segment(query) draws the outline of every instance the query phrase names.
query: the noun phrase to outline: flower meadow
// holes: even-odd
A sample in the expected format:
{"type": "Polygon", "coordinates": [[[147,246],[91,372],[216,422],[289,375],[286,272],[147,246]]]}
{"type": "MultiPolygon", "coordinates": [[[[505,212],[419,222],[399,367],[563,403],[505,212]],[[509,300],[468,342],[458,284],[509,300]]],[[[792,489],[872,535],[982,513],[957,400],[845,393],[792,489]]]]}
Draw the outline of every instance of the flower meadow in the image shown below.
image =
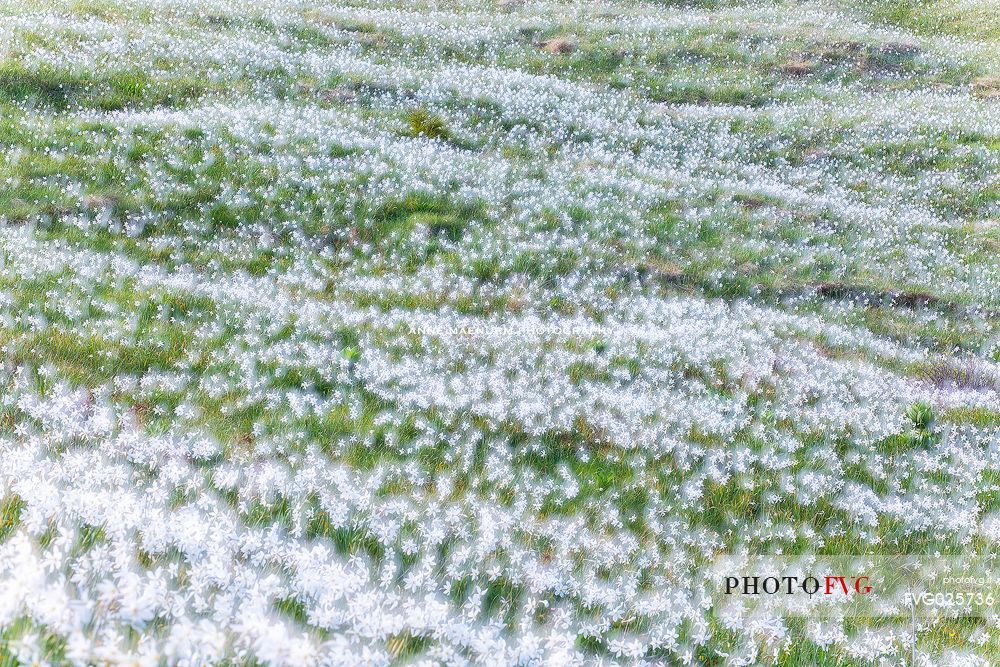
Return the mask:
{"type": "Polygon", "coordinates": [[[0,665],[282,666],[383,665],[989,665],[1000,659],[1000,608],[976,618],[815,619],[772,612],[722,614],[706,591],[702,567],[723,555],[991,555],[1000,538],[1000,9],[989,0],[640,1],[398,0],[0,0],[0,665]]]}

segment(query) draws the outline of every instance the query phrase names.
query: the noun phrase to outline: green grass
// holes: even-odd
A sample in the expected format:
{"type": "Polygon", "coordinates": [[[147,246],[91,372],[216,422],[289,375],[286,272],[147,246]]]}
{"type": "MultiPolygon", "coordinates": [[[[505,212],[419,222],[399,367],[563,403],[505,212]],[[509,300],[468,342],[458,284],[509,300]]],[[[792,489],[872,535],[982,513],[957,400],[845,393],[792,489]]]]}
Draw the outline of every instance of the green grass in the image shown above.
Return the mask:
{"type": "Polygon", "coordinates": [[[859,5],[874,20],[906,28],[926,35],[937,36],[948,34],[990,41],[1000,39],[1000,25],[995,21],[998,9],[995,0],[975,0],[971,2],[961,2],[957,0],[874,0],[859,5]]]}
{"type": "Polygon", "coordinates": [[[34,71],[18,65],[5,64],[0,69],[0,103],[14,104],[48,108],[59,111],[65,111],[73,107],[88,107],[106,111],[184,104],[193,101],[207,91],[205,84],[192,80],[185,82],[174,82],[168,87],[143,73],[134,71],[123,71],[91,77],[52,70],[34,71]]]}
{"type": "Polygon", "coordinates": [[[19,496],[15,495],[9,496],[0,503],[0,542],[5,541],[18,526],[20,522],[20,516],[25,504],[19,496]]]}

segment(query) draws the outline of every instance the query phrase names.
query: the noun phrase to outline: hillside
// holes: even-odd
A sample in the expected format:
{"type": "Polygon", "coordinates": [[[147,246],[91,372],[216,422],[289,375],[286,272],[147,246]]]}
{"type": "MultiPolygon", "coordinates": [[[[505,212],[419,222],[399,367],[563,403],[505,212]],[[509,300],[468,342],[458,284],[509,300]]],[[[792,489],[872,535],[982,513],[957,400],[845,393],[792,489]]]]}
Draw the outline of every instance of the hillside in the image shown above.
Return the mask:
{"type": "Polygon", "coordinates": [[[0,665],[857,665],[989,665],[1000,659],[998,615],[913,623],[908,616],[826,623],[800,618],[724,618],[700,597],[700,568],[722,554],[991,554],[1000,539],[1000,10],[993,0],[757,2],[318,0],[0,0],[0,665]]]}

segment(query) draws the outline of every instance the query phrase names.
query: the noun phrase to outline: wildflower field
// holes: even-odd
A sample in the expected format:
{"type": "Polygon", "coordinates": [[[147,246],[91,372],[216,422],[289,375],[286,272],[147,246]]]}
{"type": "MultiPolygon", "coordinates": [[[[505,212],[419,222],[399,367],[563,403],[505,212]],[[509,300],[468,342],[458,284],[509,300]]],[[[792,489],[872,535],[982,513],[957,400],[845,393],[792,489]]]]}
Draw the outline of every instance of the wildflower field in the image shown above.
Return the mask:
{"type": "Polygon", "coordinates": [[[723,615],[704,592],[703,566],[724,554],[992,554],[1000,541],[1000,7],[995,0],[592,0],[0,0],[0,665],[282,666],[375,665],[988,665],[1000,662],[1000,605],[976,617],[815,619],[777,614],[723,615]]]}

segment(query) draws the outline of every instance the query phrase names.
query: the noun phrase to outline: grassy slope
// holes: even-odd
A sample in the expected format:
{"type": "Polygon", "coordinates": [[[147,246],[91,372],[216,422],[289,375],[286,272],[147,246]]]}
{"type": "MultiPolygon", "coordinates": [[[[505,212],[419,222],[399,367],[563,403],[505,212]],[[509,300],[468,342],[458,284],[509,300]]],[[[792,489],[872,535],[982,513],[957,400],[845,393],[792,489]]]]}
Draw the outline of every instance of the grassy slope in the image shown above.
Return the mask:
{"type": "Polygon", "coordinates": [[[885,21],[923,34],[939,36],[953,35],[987,41],[994,41],[1000,38],[1000,26],[997,25],[996,16],[1000,8],[994,0],[930,0],[924,1],[902,0],[879,0],[875,2],[863,4],[859,7],[875,20],[885,21]]]}
{"type": "MultiPolygon", "coordinates": [[[[955,349],[971,354],[990,338],[998,301],[992,280],[959,275],[958,266],[989,269],[999,242],[995,229],[975,224],[996,214],[1000,186],[988,176],[1000,148],[995,135],[969,130],[905,137],[858,130],[853,119],[830,117],[819,131],[754,112],[780,101],[793,107],[827,95],[834,109],[870,95],[938,87],[962,92],[989,67],[946,58],[928,65],[882,35],[859,40],[802,29],[769,41],[765,27],[713,24],[674,30],[648,44],[586,28],[586,22],[546,23],[512,51],[496,55],[420,41],[374,21],[350,26],[349,36],[373,62],[391,62],[430,50],[450,64],[486,61],[603,90],[630,90],[660,113],[681,117],[682,149],[695,151],[700,128],[726,125],[744,151],[736,162],[780,170],[828,155],[856,201],[876,204],[893,176],[906,184],[938,170],[962,176],[962,186],[932,183],[932,197],[906,196],[951,223],[934,242],[963,254],[954,264],[933,264],[934,275],[894,270],[891,254],[864,248],[864,228],[780,191],[747,191],[730,180],[704,190],[669,194],[639,214],[635,229],[615,230],[621,211],[587,210],[584,197],[565,207],[557,200],[521,219],[539,244],[556,232],[586,237],[583,249],[523,245],[499,223],[519,209],[488,211],[482,202],[407,194],[358,212],[342,209],[353,185],[297,189],[279,173],[290,163],[255,159],[272,153],[344,160],[368,149],[350,145],[283,145],[267,127],[252,140],[215,129],[140,129],[122,146],[116,121],[73,117],[79,109],[130,112],[254,96],[294,104],[297,94],[396,138],[435,139],[463,154],[501,155],[516,177],[567,168],[559,149],[605,141],[621,166],[644,149],[609,130],[573,127],[580,118],[542,117],[568,126],[564,133],[540,131],[542,147],[508,142],[507,130],[535,120],[512,118],[499,100],[457,99],[416,105],[358,74],[327,80],[279,69],[238,73],[218,84],[205,84],[188,62],[175,78],[104,67],[91,72],[50,71],[15,61],[0,66],[0,95],[6,111],[0,141],[20,156],[1,165],[0,214],[16,227],[30,222],[35,240],[67,244],[76,253],[116,254],[148,266],[192,270],[221,282],[243,274],[271,281],[291,273],[302,256],[322,264],[321,283],[287,288],[309,305],[426,311],[447,307],[471,317],[531,312],[616,316],[605,297],[577,298],[559,282],[622,268],[624,277],[591,287],[613,297],[638,288],[657,300],[688,297],[779,308],[797,298],[796,311],[930,353],[926,359],[870,352],[848,343],[823,343],[823,357],[853,369],[856,360],[912,380],[977,389],[992,382],[949,364],[955,349]],[[441,294],[419,280],[436,270],[476,285],[441,294]],[[577,50],[552,57],[534,44],[564,32],[576,35],[577,50]],[[392,282],[396,273],[414,279],[417,288],[368,289],[361,277],[392,282]],[[124,234],[116,221],[151,213],[143,231],[124,234]],[[256,243],[259,219],[279,228],[276,244],[256,243]],[[793,248],[831,243],[828,257],[802,259],[793,248]],[[844,233],[819,242],[809,234],[828,225],[844,233]],[[239,206],[233,192],[267,193],[239,206]],[[158,185],[165,169],[177,187],[165,193],[158,185]],[[42,131],[20,121],[46,118],[42,131]],[[360,245],[366,242],[378,250],[371,258],[360,245]],[[697,115],[718,109],[721,120],[697,115]]],[[[545,480],[563,463],[583,486],[581,495],[540,508],[540,516],[574,516],[607,511],[616,518],[670,511],[687,474],[660,457],[634,464],[582,417],[567,430],[536,439],[517,421],[485,425],[482,417],[443,415],[369,382],[325,374],[333,360],[286,359],[282,341],[328,343],[347,367],[361,355],[423,353],[419,341],[386,333],[381,322],[324,333],[290,320],[282,327],[239,330],[251,304],[235,308],[220,295],[194,294],[107,272],[94,279],[79,265],[62,273],[11,269],[2,277],[10,315],[1,332],[8,363],[38,370],[37,384],[47,387],[46,375],[97,390],[120,379],[180,368],[196,382],[217,374],[229,377],[228,391],[140,390],[127,383],[114,388],[114,401],[132,407],[150,433],[171,428],[178,405],[194,404],[198,416],[188,421],[215,434],[227,459],[253,447],[261,423],[273,433],[304,432],[291,450],[341,434],[358,439],[326,450],[331,459],[360,470],[404,464],[411,453],[388,445],[374,417],[392,412],[394,419],[426,418],[446,433],[458,423],[475,425],[492,438],[546,448],[517,458],[513,471],[545,480]],[[361,407],[360,416],[335,411],[299,417],[286,405],[246,399],[234,350],[251,351],[270,397],[305,388],[331,400],[344,384],[361,407]],[[653,486],[635,481],[649,474],[661,476],[653,486]],[[585,462],[575,452],[594,449],[585,462]]],[[[764,518],[844,529],[843,537],[822,546],[832,552],[872,545],[843,512],[824,504],[802,508],[787,498],[761,511],[769,487],[746,491],[734,477],[708,485],[703,501],[675,512],[689,526],[732,539],[764,518]]],[[[996,30],[947,6],[884,3],[865,7],[871,17],[924,35],[946,29],[964,37],[991,39],[996,30]]],[[[651,352],[637,348],[604,363],[602,342],[573,340],[556,345],[577,358],[563,369],[573,384],[627,388],[609,379],[647,364],[651,352]]],[[[489,480],[481,462],[459,470],[446,445],[434,445],[416,460],[423,475],[455,474],[456,486],[502,502],[526,490],[489,480]]],[[[329,51],[336,43],[311,15],[298,26],[226,24],[222,16],[186,27],[211,32],[249,28],[293,51],[329,51]]],[[[943,494],[933,480],[907,468],[906,454],[934,445],[914,426],[863,450],[899,463],[914,484],[943,494]]],[[[743,390],[730,370],[679,360],[678,378],[727,399],[743,390]]],[[[876,530],[883,545],[897,541],[915,552],[955,546],[952,534],[907,531],[886,517],[876,530]]],[[[371,533],[335,532],[320,512],[310,535],[334,543],[342,553],[385,553],[371,533]]],[[[256,497],[232,508],[250,526],[291,525],[288,506],[256,497]]],[[[805,645],[782,651],[779,665],[855,664],[840,653],[805,645]]],[[[1000,420],[990,406],[937,409],[942,420],[995,428],[1000,420]]],[[[692,428],[686,435],[698,445],[764,447],[748,431],[733,438],[692,428]]],[[[968,646],[941,627],[920,637],[925,651],[968,646]]],[[[21,499],[11,492],[3,506],[2,540],[19,522],[21,499]]],[[[845,478],[888,492],[863,464],[844,472],[845,478]]],[[[384,493],[419,496],[422,485],[402,474],[384,493]]],[[[121,21],[113,5],[81,4],[74,11],[121,21]]],[[[476,348],[446,358],[455,374],[478,361],[476,348]]],[[[763,537],[748,546],[802,548],[800,541],[763,537]]],[[[302,603],[291,600],[278,613],[305,625],[302,603]]],[[[13,404],[4,415],[8,436],[26,416],[13,404]]],[[[807,441],[808,435],[775,417],[767,426],[807,441]]],[[[656,543],[642,520],[622,529],[656,543]]],[[[995,494],[984,477],[975,479],[987,508],[995,494]]],[[[43,34],[18,45],[24,51],[59,38],[43,34]]],[[[501,584],[491,590],[491,600],[521,594],[501,584]]],[[[906,403],[898,403],[894,417],[905,425],[906,403]]],[[[796,343],[826,334],[794,333],[796,343]]],[[[771,401],[768,386],[751,400],[771,401]]],[[[423,643],[392,650],[403,657],[423,643]]],[[[811,462],[803,456],[792,471],[806,470],[811,462]]],[[[645,172],[634,182],[667,178],[645,172]]],[[[979,625],[958,628],[964,638],[979,625]]]]}

